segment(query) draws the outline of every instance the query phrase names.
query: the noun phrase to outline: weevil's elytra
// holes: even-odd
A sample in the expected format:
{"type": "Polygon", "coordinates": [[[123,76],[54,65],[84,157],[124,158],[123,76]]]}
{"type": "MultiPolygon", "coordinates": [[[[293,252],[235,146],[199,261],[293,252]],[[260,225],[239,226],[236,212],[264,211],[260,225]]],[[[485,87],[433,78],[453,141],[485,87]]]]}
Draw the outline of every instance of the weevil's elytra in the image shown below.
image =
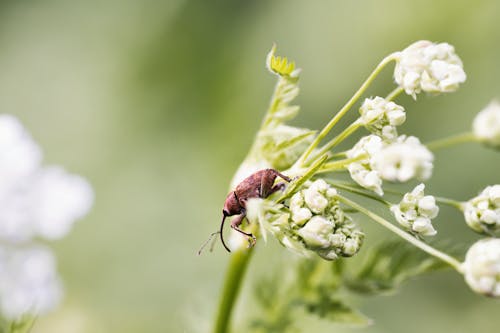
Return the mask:
{"type": "Polygon", "coordinates": [[[265,198],[284,187],[285,183],[273,184],[278,176],[288,182],[291,182],[290,178],[273,169],[265,169],[256,172],[251,175],[238,184],[234,190],[228,194],[224,203],[223,214],[219,233],[223,245],[228,252],[231,252],[229,248],[224,241],[223,234],[223,228],[226,217],[230,216],[237,215],[231,222],[231,228],[243,234],[251,239],[252,243],[255,243],[255,237],[253,234],[245,232],[239,228],[246,215],[246,202],[251,198],[265,198]]]}

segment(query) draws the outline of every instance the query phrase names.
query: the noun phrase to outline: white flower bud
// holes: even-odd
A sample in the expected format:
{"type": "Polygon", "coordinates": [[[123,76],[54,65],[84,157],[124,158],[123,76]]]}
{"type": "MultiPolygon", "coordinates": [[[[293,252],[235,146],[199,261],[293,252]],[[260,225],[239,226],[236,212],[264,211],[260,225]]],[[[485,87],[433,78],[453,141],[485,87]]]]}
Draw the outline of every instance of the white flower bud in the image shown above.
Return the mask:
{"type": "Polygon", "coordinates": [[[482,239],[471,246],[467,252],[465,260],[462,266],[463,271],[466,282],[475,292],[492,297],[500,297],[500,238],[489,238],[487,239],[482,239]]]}
{"type": "Polygon", "coordinates": [[[381,178],[386,180],[393,181],[405,182],[413,178],[421,180],[426,180],[431,177],[433,166],[433,155],[425,146],[421,144],[418,138],[411,136],[407,137],[403,135],[398,138],[396,142],[387,145],[381,149],[378,153],[374,155],[372,161],[373,169],[377,171],[381,178]]]}
{"type": "Polygon", "coordinates": [[[407,94],[416,98],[416,94],[422,91],[433,93],[452,92],[458,89],[459,84],[465,82],[466,76],[460,59],[456,54],[453,46],[446,43],[435,44],[429,41],[422,40],[414,43],[402,51],[398,53],[397,61],[394,73],[394,78],[397,84],[404,89],[407,94]]]}
{"type": "Polygon", "coordinates": [[[329,235],[333,232],[335,224],[321,216],[314,216],[309,220],[305,226],[299,229],[298,233],[302,238],[307,246],[313,249],[316,248],[325,248],[330,246],[329,235]]]}
{"type": "Polygon", "coordinates": [[[498,148],[500,148],[500,103],[497,101],[493,101],[481,111],[477,114],[473,122],[473,132],[476,137],[481,141],[488,145],[498,148]]]}
{"type": "Polygon", "coordinates": [[[500,230],[500,185],[487,186],[479,195],[471,199],[463,204],[464,216],[467,224],[475,231],[481,233],[493,233],[500,230]]]}
{"type": "Polygon", "coordinates": [[[431,219],[435,218],[438,214],[440,208],[436,205],[434,196],[424,196],[425,184],[419,184],[410,193],[406,193],[399,205],[392,205],[391,210],[397,221],[400,224],[409,231],[416,234],[424,236],[432,236],[437,233],[432,224],[431,219]]]}
{"type": "Polygon", "coordinates": [[[396,126],[403,124],[406,119],[406,115],[404,111],[404,108],[391,101],[388,101],[381,97],[377,97],[373,98],[366,98],[359,111],[361,115],[361,122],[368,130],[386,140],[393,141],[397,136],[396,126]]]}
{"type": "Polygon", "coordinates": [[[323,195],[314,188],[311,185],[311,187],[303,191],[304,195],[305,201],[307,205],[311,210],[313,212],[317,214],[321,214],[325,209],[327,206],[329,202],[325,196],[323,195]]]}

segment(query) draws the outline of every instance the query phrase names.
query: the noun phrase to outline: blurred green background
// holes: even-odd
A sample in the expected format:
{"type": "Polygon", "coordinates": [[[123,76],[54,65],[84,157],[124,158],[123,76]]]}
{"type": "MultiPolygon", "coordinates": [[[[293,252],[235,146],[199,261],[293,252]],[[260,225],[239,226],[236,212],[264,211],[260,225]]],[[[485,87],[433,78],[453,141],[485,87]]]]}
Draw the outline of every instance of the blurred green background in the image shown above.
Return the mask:
{"type": "MultiPolygon", "coordinates": [[[[37,321],[34,332],[205,332],[210,325],[229,255],[218,245],[215,252],[197,256],[198,247],[217,226],[230,179],[247,151],[266,108],[275,80],[264,68],[264,59],[273,42],[278,42],[278,53],[291,57],[303,69],[299,102],[303,110],[295,123],[303,127],[320,128],[351,95],[382,57],[421,38],[452,43],[463,61],[469,79],[456,93],[437,97],[419,96],[418,103],[405,96],[397,100],[408,110],[408,120],[403,132],[420,136],[424,142],[468,129],[476,112],[500,94],[500,4],[499,0],[399,1],[380,0],[266,1],[111,0],[105,1],[17,0],[0,2],[0,112],[17,115],[44,149],[46,162],[65,165],[69,171],[87,176],[96,190],[96,203],[90,215],[76,225],[68,237],[50,245],[55,249],[67,293],[61,308],[37,321]]],[[[443,271],[408,283],[395,295],[353,301],[376,322],[366,332],[462,332],[497,331],[500,324],[500,302],[474,295],[456,273],[443,271]]],[[[474,195],[487,184],[499,183],[500,154],[476,145],[470,144],[438,152],[430,192],[463,200],[474,195]]],[[[237,325],[245,327],[245,318],[252,315],[252,285],[259,276],[270,273],[274,265],[292,256],[272,242],[260,244],[238,310],[237,325]]],[[[457,243],[472,242],[477,237],[467,230],[459,213],[444,208],[436,224],[441,238],[457,243]]],[[[308,332],[353,332],[358,330],[340,325],[304,323],[308,332]]],[[[390,69],[384,72],[368,94],[385,94],[393,88],[390,69]]],[[[387,233],[366,220],[361,222],[371,241],[383,240],[387,233]]]]}

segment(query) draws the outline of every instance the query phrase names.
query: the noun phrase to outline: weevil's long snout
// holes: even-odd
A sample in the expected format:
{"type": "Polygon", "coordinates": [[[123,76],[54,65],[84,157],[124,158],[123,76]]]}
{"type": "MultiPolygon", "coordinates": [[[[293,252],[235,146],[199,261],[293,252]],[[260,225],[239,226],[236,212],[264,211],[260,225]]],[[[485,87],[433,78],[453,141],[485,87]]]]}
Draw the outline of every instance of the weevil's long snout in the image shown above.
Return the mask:
{"type": "Polygon", "coordinates": [[[232,252],[226,244],[223,237],[223,228],[226,217],[228,216],[225,211],[223,211],[223,215],[220,228],[220,232],[219,230],[221,241],[225,249],[229,252],[232,252]]]}

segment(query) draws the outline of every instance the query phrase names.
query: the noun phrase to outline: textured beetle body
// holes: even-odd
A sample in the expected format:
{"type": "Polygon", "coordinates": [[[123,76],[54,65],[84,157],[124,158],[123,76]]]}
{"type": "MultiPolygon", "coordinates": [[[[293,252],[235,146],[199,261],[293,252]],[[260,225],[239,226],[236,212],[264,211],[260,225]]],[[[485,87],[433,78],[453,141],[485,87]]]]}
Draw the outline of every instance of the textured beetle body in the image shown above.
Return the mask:
{"type": "Polygon", "coordinates": [[[224,241],[222,232],[225,219],[228,216],[239,215],[231,221],[231,227],[237,231],[251,238],[253,243],[255,243],[255,237],[251,234],[238,229],[246,215],[246,202],[251,198],[267,198],[268,196],[284,187],[284,183],[273,185],[278,176],[288,182],[292,180],[290,178],[273,169],[265,169],[256,172],[246,178],[240,183],[236,187],[233,191],[228,194],[225,201],[223,211],[223,218],[221,223],[220,232],[221,240],[226,250],[230,252],[230,250],[227,246],[224,241]]]}

